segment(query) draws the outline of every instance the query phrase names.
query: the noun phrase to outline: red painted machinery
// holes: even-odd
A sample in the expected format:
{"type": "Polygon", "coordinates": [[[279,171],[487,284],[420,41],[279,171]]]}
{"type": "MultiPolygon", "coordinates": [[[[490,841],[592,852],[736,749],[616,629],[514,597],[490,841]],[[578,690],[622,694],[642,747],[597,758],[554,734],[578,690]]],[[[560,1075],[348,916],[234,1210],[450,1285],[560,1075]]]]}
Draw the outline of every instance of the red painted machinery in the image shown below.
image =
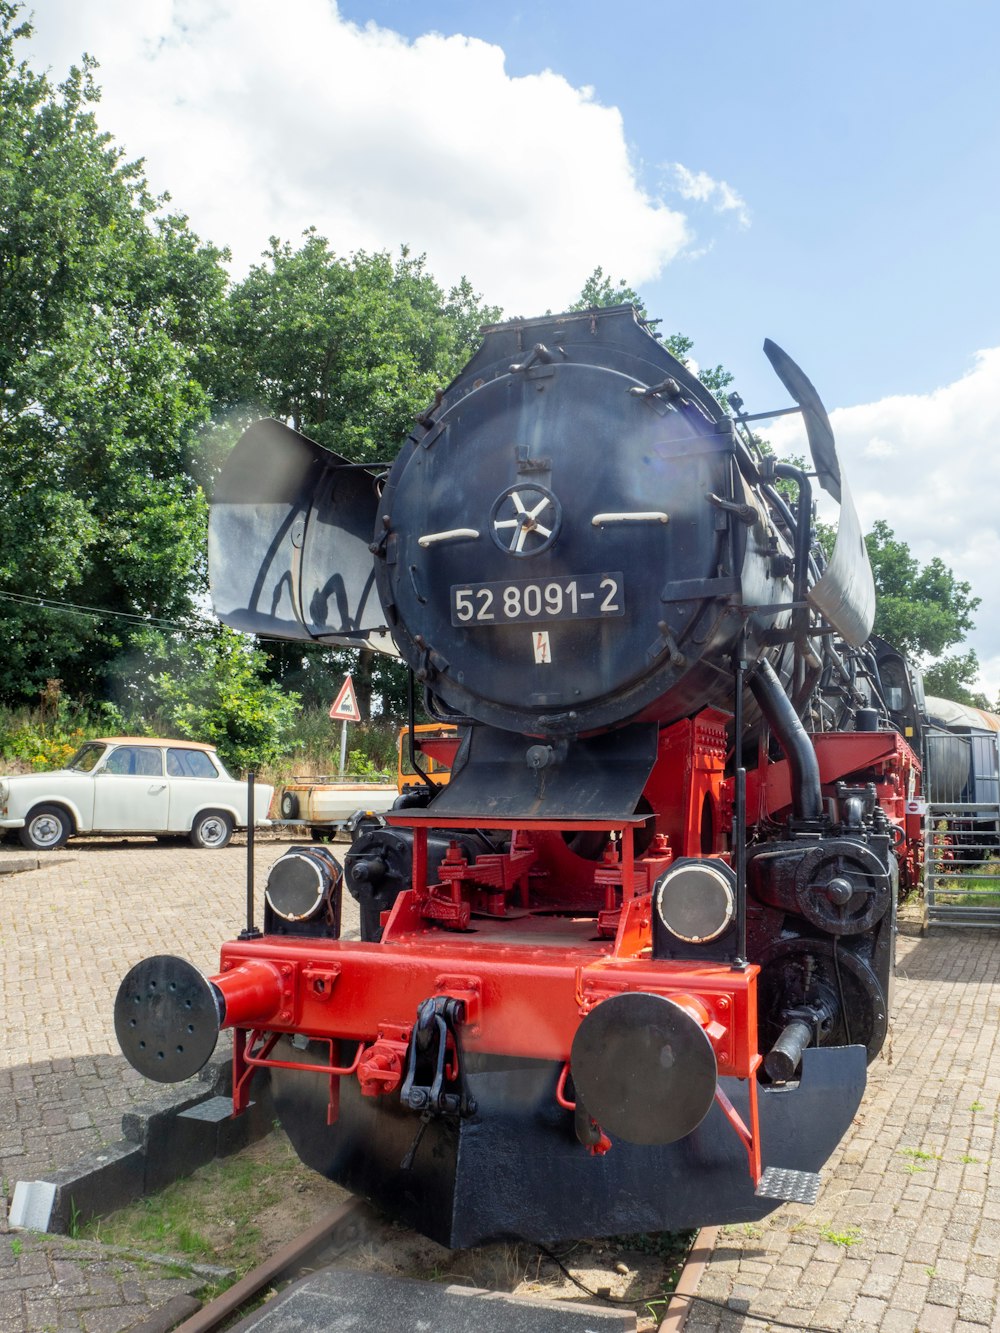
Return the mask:
{"type": "Polygon", "coordinates": [[[119,1040],[135,1067],[160,1080],[188,1077],[210,1056],[221,1028],[233,1029],[235,1110],[245,1108],[256,1071],[268,1070],[280,1118],[304,1161],[444,1243],[459,1247],[502,1236],[544,1240],[757,1219],[785,1198],[814,1198],[818,1171],[852,1119],[886,1030],[899,864],[914,868],[905,804],[919,791],[920,766],[903,733],[919,724],[919,690],[898,655],[869,637],[874,609],[871,573],[823,407],[803,373],[772,343],[764,348],[806,421],[815,467],[810,474],[760,454],[738,398],[730,415],[654,338],[629,306],[492,326],[476,356],[413,430],[388,474],[348,463],[274,421],[251,427],[225,467],[213,504],[209,543],[213,594],[220,616],[238,629],[398,652],[442,732],[448,786],[419,773],[386,819],[361,823],[342,867],[324,847],[290,852],[271,868],[262,924],[223,946],[219,972],[209,979],[169,955],[140,962],[123,982],[115,1011],[119,1040]],[[827,560],[811,534],[813,479],[842,506],[836,548],[827,560]],[[361,905],[361,939],[340,938],[343,885],[361,905]]]}

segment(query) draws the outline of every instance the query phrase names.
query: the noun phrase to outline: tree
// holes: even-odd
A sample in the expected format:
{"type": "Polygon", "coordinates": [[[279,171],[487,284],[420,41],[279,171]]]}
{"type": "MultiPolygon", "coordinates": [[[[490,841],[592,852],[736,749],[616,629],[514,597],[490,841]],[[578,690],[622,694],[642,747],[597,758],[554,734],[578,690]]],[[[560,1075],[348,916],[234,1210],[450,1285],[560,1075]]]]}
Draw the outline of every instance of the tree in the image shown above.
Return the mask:
{"type": "MultiPolygon", "coordinates": [[[[429,407],[436,390],[448,384],[477,345],[479,327],[500,317],[499,308],[483,304],[466,278],[445,294],[426,269],[424,257],[412,257],[405,246],[395,258],[384,252],[336,255],[325,238],[310,228],[298,249],[273,237],[264,258],[232,292],[228,304],[227,340],[214,385],[218,397],[246,420],[263,413],[282,418],[318,442],[354,461],[389,462],[394,458],[416,415],[429,407]]],[[[369,651],[267,645],[275,677],[301,690],[307,700],[329,699],[347,670],[352,671],[363,718],[370,718],[373,697],[398,710],[405,695],[404,668],[369,651]]]]}
{"type": "Polygon", "coordinates": [[[216,391],[234,406],[247,403],[286,420],[318,442],[355,461],[391,461],[416,416],[432,402],[435,390],[447,384],[471,352],[479,325],[499,317],[499,309],[482,305],[465,279],[446,296],[426,269],[424,257],[413,258],[404,246],[395,260],[385,252],[337,257],[324,238],[310,228],[297,250],[273,237],[264,258],[232,292],[229,299],[229,333],[226,366],[216,391]]]}
{"type": "Polygon", "coordinates": [[[914,558],[907,544],[899,539],[885,521],[876,520],[865,540],[874,575],[877,607],[874,631],[900,651],[914,657],[938,657],[947,649],[961,642],[974,627],[973,615],[981,600],[971,596],[971,585],[957,578],[938,556],[923,566],[914,558]]]}
{"type": "Polygon", "coordinates": [[[154,631],[144,631],[141,651],[145,666],[141,672],[125,672],[121,681],[122,698],[128,712],[156,719],[158,726],[171,734],[215,745],[228,766],[235,771],[258,768],[277,759],[300,702],[297,694],[285,691],[267,677],[267,656],[247,637],[221,625],[195,634],[166,636],[154,631]]]}
{"type": "Polygon", "coordinates": [[[226,283],[221,252],[198,241],[180,216],[164,216],[146,188],[140,162],[127,162],[90,110],[99,98],[89,57],[57,87],[15,59],[16,42],[31,32],[12,0],[0,0],[0,484],[6,501],[0,513],[0,628],[7,645],[0,667],[0,696],[12,702],[34,697],[46,679],[59,676],[70,694],[102,692],[111,661],[128,649],[134,631],[130,620],[24,607],[8,594],[53,597],[135,617],[149,615],[177,620],[189,614],[202,585],[206,504],[189,468],[198,425],[207,417],[207,399],[201,384],[226,283]]]}
{"type": "Polygon", "coordinates": [[[569,309],[584,310],[624,304],[632,304],[655,337],[661,339],[669,352],[697,375],[698,379],[707,387],[726,412],[730,410],[724,393],[734,377],[720,365],[710,368],[695,368],[689,364],[693,341],[685,335],[680,333],[664,336],[654,332],[662,320],[649,318],[644,302],[637,292],[622,279],[615,283],[604,272],[599,265],[585,281],[579,298],[569,309]]]}
{"type": "Polygon", "coordinates": [[[992,706],[984,694],[974,688],[979,674],[980,666],[975,650],[970,650],[965,653],[946,656],[926,667],[923,672],[924,687],[927,694],[987,710],[992,706]]]}
{"type": "Polygon", "coordinates": [[[979,707],[989,706],[985,696],[973,689],[980,667],[974,650],[942,657],[946,650],[961,643],[974,626],[973,615],[982,600],[971,595],[971,584],[960,579],[937,556],[921,567],[907,544],[899,539],[884,520],[877,520],[865,539],[873,571],[876,594],[876,614],[873,632],[921,665],[927,693],[979,707]]]}

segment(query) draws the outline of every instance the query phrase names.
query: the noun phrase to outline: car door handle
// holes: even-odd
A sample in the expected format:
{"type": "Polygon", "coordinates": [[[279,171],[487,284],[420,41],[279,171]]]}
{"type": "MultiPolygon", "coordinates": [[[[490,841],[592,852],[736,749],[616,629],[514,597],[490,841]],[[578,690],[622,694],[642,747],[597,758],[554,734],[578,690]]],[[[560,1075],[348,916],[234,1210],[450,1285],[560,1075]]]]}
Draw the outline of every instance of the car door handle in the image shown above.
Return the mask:
{"type": "Polygon", "coordinates": [[[148,794],[156,794],[165,789],[166,785],[164,782],[160,784],[153,784],[148,789],[148,794]]]}

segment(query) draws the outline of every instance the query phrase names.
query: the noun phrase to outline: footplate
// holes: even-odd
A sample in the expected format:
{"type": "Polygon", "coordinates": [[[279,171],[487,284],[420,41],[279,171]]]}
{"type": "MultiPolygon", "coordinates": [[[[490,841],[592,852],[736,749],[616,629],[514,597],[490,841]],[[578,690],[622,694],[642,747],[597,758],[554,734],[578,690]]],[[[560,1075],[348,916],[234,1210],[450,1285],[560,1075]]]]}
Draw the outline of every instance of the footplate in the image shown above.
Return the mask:
{"type": "Polygon", "coordinates": [[[818,1173],[814,1172],[770,1166],[764,1169],[755,1191],[756,1197],[783,1201],[810,1204],[815,1203],[818,1196],[820,1177],[818,1173]]]}

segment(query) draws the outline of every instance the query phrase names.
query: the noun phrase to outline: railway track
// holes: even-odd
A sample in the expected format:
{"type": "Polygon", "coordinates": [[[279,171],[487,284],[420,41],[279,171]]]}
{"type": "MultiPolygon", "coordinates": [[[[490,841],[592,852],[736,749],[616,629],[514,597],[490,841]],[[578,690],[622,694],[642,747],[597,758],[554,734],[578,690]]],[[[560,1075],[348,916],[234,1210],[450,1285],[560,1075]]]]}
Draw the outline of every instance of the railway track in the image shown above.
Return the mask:
{"type": "Polygon", "coordinates": [[[262,1295],[277,1284],[291,1282],[356,1246],[365,1235],[372,1212],[362,1200],[351,1199],[312,1225],[221,1294],[174,1328],[173,1333],[215,1333],[239,1314],[245,1314],[260,1301],[262,1295]]]}
{"type": "MultiPolygon", "coordinates": [[[[375,1213],[361,1200],[351,1199],[317,1221],[215,1298],[191,1314],[190,1305],[162,1307],[132,1333],[219,1333],[224,1329],[237,1333],[275,1288],[286,1289],[299,1278],[319,1273],[333,1262],[347,1258],[379,1224],[375,1213]]],[[[699,1280],[715,1239],[716,1227],[700,1232],[688,1254],[666,1310],[657,1328],[657,1333],[681,1333],[699,1280]]],[[[643,1301],[608,1297],[605,1291],[591,1291],[556,1260],[570,1279],[600,1308],[622,1312],[623,1321],[616,1326],[625,1331],[629,1325],[628,1312],[642,1307],[643,1301]]],[[[581,1309],[572,1302],[566,1302],[567,1314],[581,1309]]],[[[469,1333],[479,1329],[478,1319],[469,1323],[469,1333]]],[[[399,1333],[407,1333],[406,1323],[398,1323],[399,1333]]],[[[551,1308],[556,1301],[539,1302],[551,1308]]],[[[294,1321],[295,1328],[308,1326],[294,1321]]],[[[377,1279],[388,1284],[394,1279],[377,1279]]]]}

